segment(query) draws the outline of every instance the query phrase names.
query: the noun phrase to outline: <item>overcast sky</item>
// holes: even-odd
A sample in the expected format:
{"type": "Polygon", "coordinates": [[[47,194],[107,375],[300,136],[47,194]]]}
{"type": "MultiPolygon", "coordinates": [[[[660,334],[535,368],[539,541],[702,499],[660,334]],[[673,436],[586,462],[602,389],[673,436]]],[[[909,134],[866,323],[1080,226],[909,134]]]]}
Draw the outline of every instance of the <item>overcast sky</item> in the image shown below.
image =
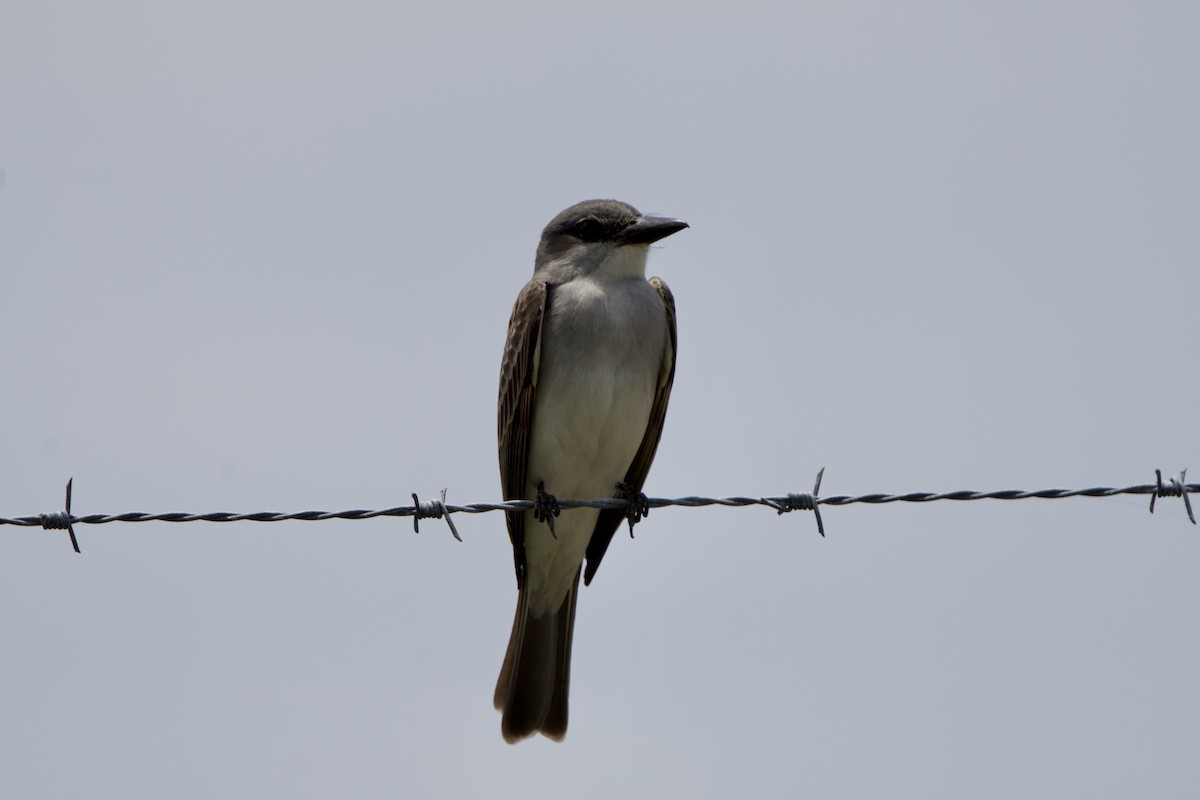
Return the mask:
{"type": "MultiPolygon", "coordinates": [[[[1200,479],[1197,342],[1200,337],[1200,8],[1191,3],[598,3],[62,3],[3,0],[0,20],[0,517],[56,511],[72,475],[75,513],[386,508],[448,488],[451,503],[499,500],[494,401],[507,318],[546,221],[576,200],[612,196],[692,224],[651,252],[650,271],[669,282],[679,306],[679,371],[648,495],[774,495],[806,490],[824,465],[824,494],[1142,484],[1190,465],[1200,479]]],[[[491,699],[516,601],[510,546],[499,514],[456,517],[462,545],[438,522],[407,521],[78,525],[80,556],[61,533],[0,526],[0,796],[14,798],[439,797],[1195,798],[1200,792],[1200,536],[1177,499],[1129,498],[825,508],[825,540],[809,515],[750,509],[656,509],[632,540],[620,533],[578,607],[568,739],[504,745],[491,699]]]]}

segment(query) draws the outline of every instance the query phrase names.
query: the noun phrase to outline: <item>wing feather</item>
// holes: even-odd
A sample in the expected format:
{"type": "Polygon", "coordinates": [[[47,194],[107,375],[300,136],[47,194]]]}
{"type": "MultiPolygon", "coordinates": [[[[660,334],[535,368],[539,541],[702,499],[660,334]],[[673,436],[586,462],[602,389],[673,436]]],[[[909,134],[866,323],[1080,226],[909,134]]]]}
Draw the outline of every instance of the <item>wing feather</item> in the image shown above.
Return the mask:
{"type": "MultiPolygon", "coordinates": [[[[523,499],[527,473],[533,409],[541,351],[541,326],[551,293],[549,284],[533,279],[522,289],[513,308],[501,367],[498,404],[498,448],[503,500],[523,499]]],[[[522,512],[505,512],[509,534],[513,549],[518,588],[523,587],[525,571],[524,516],[522,512]]]]}

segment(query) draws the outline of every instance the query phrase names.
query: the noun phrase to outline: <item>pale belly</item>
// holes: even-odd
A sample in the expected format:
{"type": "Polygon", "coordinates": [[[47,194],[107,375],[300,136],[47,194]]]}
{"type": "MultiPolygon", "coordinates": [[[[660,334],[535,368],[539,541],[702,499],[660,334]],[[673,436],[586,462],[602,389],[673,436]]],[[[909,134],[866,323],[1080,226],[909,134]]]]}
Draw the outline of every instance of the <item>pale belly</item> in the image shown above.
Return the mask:
{"type": "MultiPolygon", "coordinates": [[[[544,482],[545,491],[561,499],[589,499],[612,496],[623,479],[643,439],[659,381],[666,342],[665,313],[654,289],[643,281],[630,286],[625,295],[603,303],[588,303],[587,287],[578,295],[555,298],[555,303],[574,304],[566,319],[551,320],[543,335],[543,350],[531,437],[526,498],[534,498],[539,482],[544,482]],[[648,341],[633,331],[655,331],[648,341]]],[[[572,584],[581,563],[597,519],[598,509],[565,509],[555,521],[556,539],[546,525],[525,514],[526,577],[531,611],[536,617],[557,609],[572,584]]]]}

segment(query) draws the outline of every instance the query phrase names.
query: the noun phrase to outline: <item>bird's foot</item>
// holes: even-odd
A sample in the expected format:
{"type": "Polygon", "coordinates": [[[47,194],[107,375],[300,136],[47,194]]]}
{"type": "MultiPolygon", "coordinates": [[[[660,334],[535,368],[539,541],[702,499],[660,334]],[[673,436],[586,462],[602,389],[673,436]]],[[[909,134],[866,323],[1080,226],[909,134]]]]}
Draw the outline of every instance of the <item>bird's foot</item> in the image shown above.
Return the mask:
{"type": "Polygon", "coordinates": [[[537,494],[534,503],[533,513],[536,520],[547,524],[553,538],[557,539],[554,522],[554,518],[559,516],[561,511],[556,497],[545,492],[543,482],[539,482],[537,494]]]}
{"type": "Polygon", "coordinates": [[[639,490],[636,490],[621,480],[616,486],[624,495],[626,503],[625,516],[629,525],[630,535],[633,539],[633,526],[649,515],[648,497],[639,490]]]}

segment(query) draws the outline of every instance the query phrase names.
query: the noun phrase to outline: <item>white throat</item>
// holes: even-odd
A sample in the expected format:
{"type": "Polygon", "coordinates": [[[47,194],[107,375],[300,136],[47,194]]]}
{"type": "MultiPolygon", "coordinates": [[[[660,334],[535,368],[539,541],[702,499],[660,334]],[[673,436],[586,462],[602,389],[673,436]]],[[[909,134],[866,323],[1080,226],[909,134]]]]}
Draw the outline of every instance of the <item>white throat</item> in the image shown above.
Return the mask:
{"type": "Polygon", "coordinates": [[[603,259],[595,271],[595,277],[600,280],[623,280],[633,278],[645,278],[649,245],[625,245],[613,248],[603,259]]]}

